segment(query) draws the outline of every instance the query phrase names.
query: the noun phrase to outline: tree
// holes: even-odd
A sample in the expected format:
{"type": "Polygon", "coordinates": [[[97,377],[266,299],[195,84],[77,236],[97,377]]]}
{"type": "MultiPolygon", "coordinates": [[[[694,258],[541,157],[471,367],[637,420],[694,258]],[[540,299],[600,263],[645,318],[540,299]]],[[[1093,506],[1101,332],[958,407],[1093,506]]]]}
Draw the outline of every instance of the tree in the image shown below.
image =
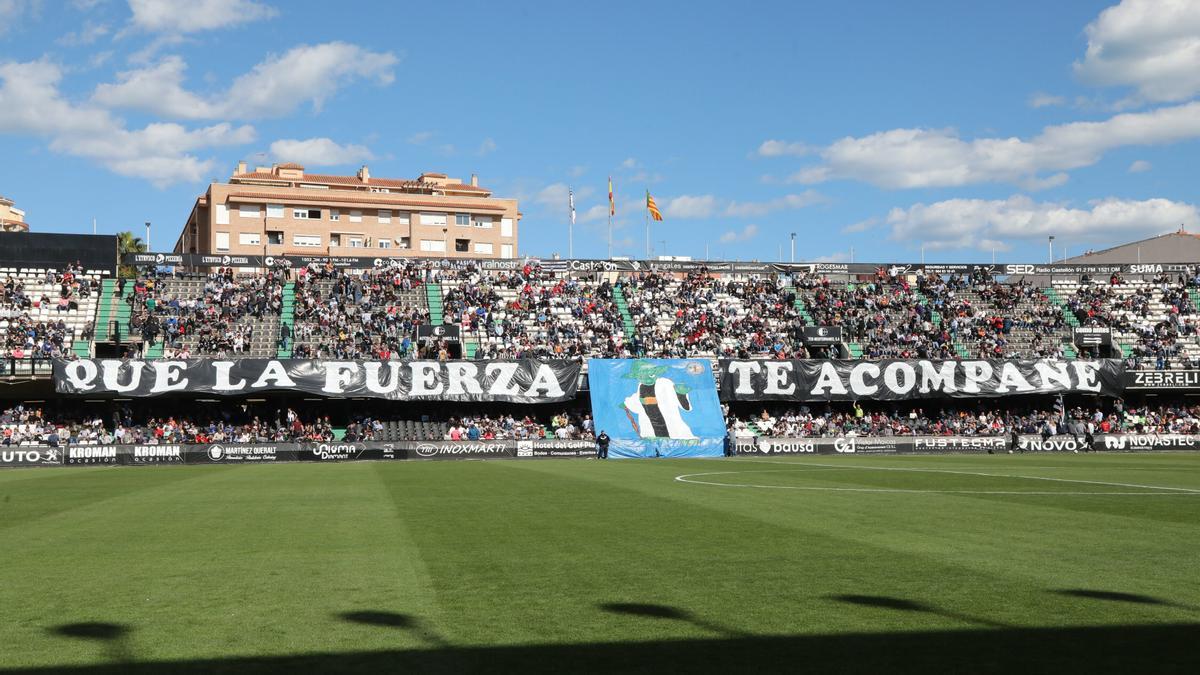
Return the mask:
{"type": "MultiPolygon", "coordinates": [[[[117,234],[118,240],[118,250],[119,256],[123,259],[126,254],[133,253],[143,253],[147,251],[145,243],[139,238],[135,236],[129,231],[124,231],[117,234]]],[[[119,265],[119,277],[136,277],[136,268],[131,265],[119,265]]]]}

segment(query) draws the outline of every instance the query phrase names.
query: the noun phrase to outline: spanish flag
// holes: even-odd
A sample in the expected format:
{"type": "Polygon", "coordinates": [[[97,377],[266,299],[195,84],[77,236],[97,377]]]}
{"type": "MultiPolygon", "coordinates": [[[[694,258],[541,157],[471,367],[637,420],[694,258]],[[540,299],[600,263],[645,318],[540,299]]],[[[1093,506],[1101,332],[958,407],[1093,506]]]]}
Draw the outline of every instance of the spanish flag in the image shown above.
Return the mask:
{"type": "Polygon", "coordinates": [[[609,176],[608,181],[608,196],[610,208],[610,217],[615,215],[615,204],[613,186],[611,176],[609,176]]]}
{"type": "Polygon", "coordinates": [[[647,190],[646,195],[646,206],[652,219],[656,221],[663,221],[663,217],[654,200],[647,190]]]}

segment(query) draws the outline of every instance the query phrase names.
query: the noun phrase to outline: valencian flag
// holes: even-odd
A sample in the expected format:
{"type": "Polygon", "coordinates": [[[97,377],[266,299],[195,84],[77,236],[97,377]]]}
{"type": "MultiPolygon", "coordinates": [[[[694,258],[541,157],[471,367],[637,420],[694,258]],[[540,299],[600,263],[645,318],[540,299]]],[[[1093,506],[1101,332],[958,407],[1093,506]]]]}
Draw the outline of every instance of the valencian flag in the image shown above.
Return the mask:
{"type": "Polygon", "coordinates": [[[608,196],[610,208],[610,217],[615,215],[615,206],[613,186],[611,176],[609,176],[608,181],[608,196]]]}
{"type": "Polygon", "coordinates": [[[646,206],[652,219],[656,221],[663,221],[663,217],[654,200],[647,189],[646,196],[646,206]]]}

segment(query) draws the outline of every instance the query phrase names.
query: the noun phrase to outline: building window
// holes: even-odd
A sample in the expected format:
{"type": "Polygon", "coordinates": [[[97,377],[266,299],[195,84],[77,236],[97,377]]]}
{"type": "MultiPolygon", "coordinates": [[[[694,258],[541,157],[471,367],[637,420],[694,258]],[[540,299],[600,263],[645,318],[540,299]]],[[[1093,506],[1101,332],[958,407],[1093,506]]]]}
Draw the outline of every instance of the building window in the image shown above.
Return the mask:
{"type": "Polygon", "coordinates": [[[455,251],[464,253],[469,252],[469,248],[470,240],[466,239],[455,239],[455,251]]]}
{"type": "Polygon", "coordinates": [[[391,210],[378,210],[378,222],[382,224],[391,224],[391,210]]]}
{"type": "Polygon", "coordinates": [[[513,220],[510,218],[502,218],[501,221],[500,233],[502,237],[513,237],[513,220]]]}
{"type": "Polygon", "coordinates": [[[239,216],[243,218],[261,218],[261,212],[259,206],[254,204],[242,204],[238,206],[239,212],[239,216]]]}
{"type": "Polygon", "coordinates": [[[341,234],[330,234],[330,247],[341,247],[341,234]]]}
{"type": "Polygon", "coordinates": [[[383,239],[378,242],[378,247],[381,249],[390,249],[392,243],[390,239],[383,239]]]}
{"type": "Polygon", "coordinates": [[[474,226],[477,228],[491,229],[493,226],[493,222],[491,216],[475,216],[474,226]]]}
{"type": "Polygon", "coordinates": [[[410,214],[407,212],[398,212],[396,216],[397,220],[397,224],[404,225],[410,225],[410,214]]]}
{"type": "Polygon", "coordinates": [[[224,204],[216,204],[216,224],[221,225],[227,225],[230,223],[229,216],[229,208],[224,204]]]}
{"type": "Polygon", "coordinates": [[[476,243],[474,246],[474,252],[477,254],[484,254],[489,255],[493,254],[493,243],[476,243]]]}
{"type": "Polygon", "coordinates": [[[293,209],[293,218],[298,219],[321,219],[321,211],[318,209],[293,209]]]}
{"type": "Polygon", "coordinates": [[[329,185],[311,184],[307,184],[301,183],[300,186],[301,188],[310,189],[329,189],[329,185]]]}
{"type": "Polygon", "coordinates": [[[446,250],[445,240],[429,240],[423,239],[420,243],[420,250],[426,252],[445,252],[446,250]]]}
{"type": "Polygon", "coordinates": [[[257,246],[261,244],[261,237],[259,233],[239,233],[239,245],[248,245],[257,246]]]}
{"type": "Polygon", "coordinates": [[[320,247],[322,244],[322,239],[320,235],[295,234],[293,237],[293,245],[307,247],[320,247]]]}
{"type": "Polygon", "coordinates": [[[215,246],[217,251],[228,251],[230,246],[230,233],[226,232],[215,232],[215,246]]]}
{"type": "Polygon", "coordinates": [[[340,210],[330,209],[330,221],[340,221],[340,210]]]}
{"type": "Polygon", "coordinates": [[[362,222],[362,212],[360,211],[353,210],[349,212],[349,221],[354,223],[358,223],[362,222]]]}
{"type": "Polygon", "coordinates": [[[447,222],[447,218],[446,214],[428,213],[422,213],[420,216],[420,221],[422,225],[442,226],[446,226],[447,222]]]}
{"type": "Polygon", "coordinates": [[[267,214],[267,218],[283,218],[285,207],[282,205],[276,205],[268,204],[266,208],[267,214]]]}
{"type": "Polygon", "coordinates": [[[470,225],[470,214],[456,214],[455,219],[456,226],[469,227],[470,225]]]}
{"type": "Polygon", "coordinates": [[[268,243],[272,245],[283,245],[284,241],[284,233],[281,231],[267,231],[268,243]]]}
{"type": "Polygon", "coordinates": [[[501,244],[501,258],[513,258],[513,244],[501,244]]]}
{"type": "Polygon", "coordinates": [[[411,239],[408,237],[402,237],[397,240],[398,248],[405,249],[409,249],[411,246],[411,239]]]}
{"type": "Polygon", "coordinates": [[[390,193],[390,189],[386,188],[375,187],[371,187],[369,192],[376,193],[390,193]]]}
{"type": "Polygon", "coordinates": [[[350,248],[363,248],[363,238],[350,238],[348,244],[350,248]]]}

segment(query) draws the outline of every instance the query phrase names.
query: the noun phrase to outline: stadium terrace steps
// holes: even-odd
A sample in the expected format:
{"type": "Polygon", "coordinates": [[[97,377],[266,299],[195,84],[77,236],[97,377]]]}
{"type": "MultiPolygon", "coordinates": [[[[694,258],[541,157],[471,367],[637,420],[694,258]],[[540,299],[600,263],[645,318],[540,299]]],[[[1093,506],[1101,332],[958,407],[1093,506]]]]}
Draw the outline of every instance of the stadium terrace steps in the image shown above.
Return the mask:
{"type": "Polygon", "coordinates": [[[443,313],[443,301],[444,291],[440,283],[431,283],[424,284],[426,299],[430,315],[430,323],[435,326],[445,324],[443,313]]]}
{"type": "Polygon", "coordinates": [[[802,296],[797,288],[791,286],[782,288],[784,295],[793,294],[795,299],[793,305],[805,323],[805,325],[815,325],[802,296]]]}
{"type": "Polygon", "coordinates": [[[861,359],[863,355],[863,347],[860,343],[854,342],[846,343],[851,359],[861,359]]]}
{"type": "Polygon", "coordinates": [[[632,341],[636,333],[636,328],[629,310],[622,284],[615,284],[613,287],[613,294],[615,302],[622,318],[623,332],[627,341],[632,341]]]}
{"type": "MultiPolygon", "coordinates": [[[[289,342],[286,348],[281,345],[277,346],[276,358],[290,358],[293,352],[295,337],[295,282],[289,281],[284,287],[282,297],[282,313],[280,319],[280,326],[287,325],[291,330],[292,338],[289,342]]],[[[276,335],[278,339],[278,332],[276,335]]]]}
{"type": "Polygon", "coordinates": [[[95,343],[110,340],[110,329],[109,325],[116,288],[116,280],[106,277],[101,284],[100,296],[98,306],[98,310],[95,322],[94,339],[95,343]]]}

